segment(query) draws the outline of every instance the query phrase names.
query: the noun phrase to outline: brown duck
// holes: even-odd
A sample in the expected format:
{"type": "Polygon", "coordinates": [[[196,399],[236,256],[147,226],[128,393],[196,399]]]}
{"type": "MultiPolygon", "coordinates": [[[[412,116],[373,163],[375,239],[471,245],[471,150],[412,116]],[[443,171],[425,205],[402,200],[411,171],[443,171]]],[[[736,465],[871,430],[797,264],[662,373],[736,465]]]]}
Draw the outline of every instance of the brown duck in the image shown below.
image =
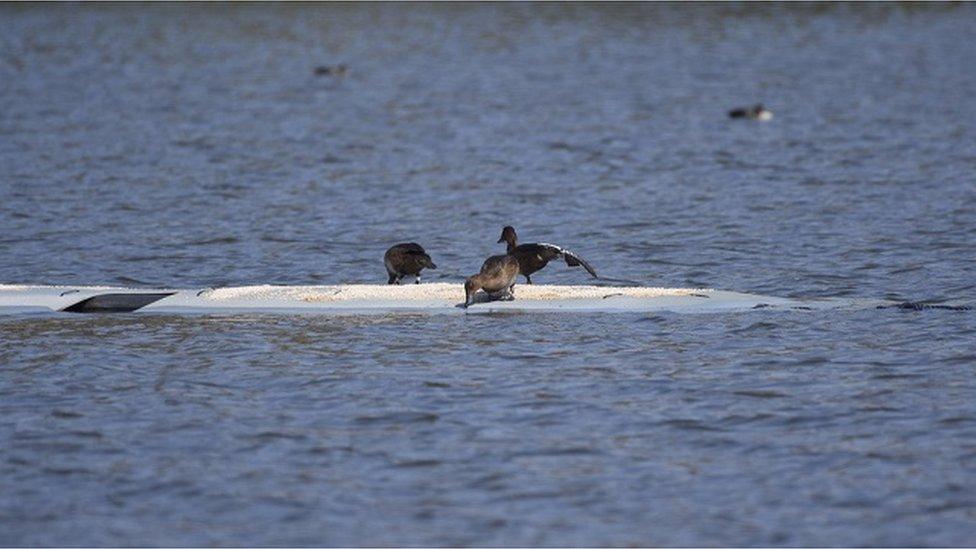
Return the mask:
{"type": "Polygon", "coordinates": [[[497,243],[507,242],[507,253],[515,257],[519,264],[521,274],[525,276],[527,284],[532,284],[530,275],[542,269],[552,260],[558,258],[563,258],[567,265],[572,267],[583,266],[585,270],[595,278],[599,278],[593,267],[581,257],[570,251],[552,244],[542,243],[532,243],[518,245],[515,229],[511,226],[505,226],[497,243]]]}
{"type": "Polygon", "coordinates": [[[484,290],[491,300],[514,300],[514,287],[516,278],[519,273],[519,264],[515,257],[508,255],[496,255],[488,258],[483,264],[479,273],[468,278],[465,282],[465,300],[464,307],[466,308],[472,303],[475,293],[480,289],[484,290]]]}
{"type": "Polygon", "coordinates": [[[416,276],[416,284],[420,283],[420,273],[424,268],[437,269],[436,265],[432,262],[431,258],[418,243],[401,243],[393,246],[387,250],[384,256],[384,263],[389,276],[388,284],[395,284],[399,285],[402,278],[407,275],[416,276]]]}

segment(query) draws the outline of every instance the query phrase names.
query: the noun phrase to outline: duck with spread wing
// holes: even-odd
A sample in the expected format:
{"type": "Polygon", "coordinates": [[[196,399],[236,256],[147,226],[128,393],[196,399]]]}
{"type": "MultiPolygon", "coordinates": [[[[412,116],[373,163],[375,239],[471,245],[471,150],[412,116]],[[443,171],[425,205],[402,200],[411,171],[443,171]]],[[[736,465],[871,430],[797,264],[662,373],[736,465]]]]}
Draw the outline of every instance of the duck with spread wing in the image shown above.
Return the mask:
{"type": "Polygon", "coordinates": [[[571,267],[581,266],[591,275],[595,278],[599,278],[595,270],[588,262],[578,255],[557,245],[545,243],[534,243],[518,244],[518,238],[515,229],[511,226],[505,226],[497,243],[507,242],[507,254],[515,257],[518,261],[520,273],[525,276],[527,284],[532,284],[530,275],[542,269],[553,259],[561,258],[571,267]]]}

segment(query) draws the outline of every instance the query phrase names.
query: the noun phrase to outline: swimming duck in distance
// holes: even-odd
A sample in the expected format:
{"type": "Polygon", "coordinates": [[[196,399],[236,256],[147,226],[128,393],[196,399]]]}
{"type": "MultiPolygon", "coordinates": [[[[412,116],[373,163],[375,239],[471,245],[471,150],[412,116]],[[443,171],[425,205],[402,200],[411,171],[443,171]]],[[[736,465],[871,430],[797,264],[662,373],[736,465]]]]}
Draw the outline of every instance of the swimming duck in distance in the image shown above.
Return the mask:
{"type": "Polygon", "coordinates": [[[419,244],[410,242],[397,244],[388,249],[384,256],[384,263],[389,276],[388,284],[399,284],[403,277],[408,275],[416,277],[415,283],[419,284],[421,280],[420,273],[424,268],[437,269],[431,258],[419,244]]]}
{"type": "Polygon", "coordinates": [[[511,226],[505,226],[497,243],[507,242],[507,253],[515,257],[519,264],[521,274],[525,276],[527,284],[532,284],[530,275],[542,269],[552,260],[558,258],[563,258],[567,265],[572,267],[583,266],[586,271],[595,278],[599,278],[594,268],[584,259],[570,251],[552,244],[538,243],[518,244],[516,230],[511,226]]]}
{"type": "Polygon", "coordinates": [[[479,289],[485,291],[491,300],[502,300],[509,301],[514,300],[514,287],[519,270],[519,264],[516,258],[510,255],[497,255],[487,258],[481,268],[479,273],[466,279],[465,284],[465,308],[472,304],[474,296],[479,289]]]}
{"type": "Polygon", "coordinates": [[[738,108],[731,110],[728,114],[731,119],[740,118],[765,121],[772,119],[773,113],[767,109],[761,104],[757,104],[747,108],[738,108]]]}
{"type": "Polygon", "coordinates": [[[346,76],[348,68],[345,64],[340,63],[340,64],[332,66],[327,65],[319,66],[314,69],[314,74],[317,76],[331,76],[340,78],[346,76]]]}

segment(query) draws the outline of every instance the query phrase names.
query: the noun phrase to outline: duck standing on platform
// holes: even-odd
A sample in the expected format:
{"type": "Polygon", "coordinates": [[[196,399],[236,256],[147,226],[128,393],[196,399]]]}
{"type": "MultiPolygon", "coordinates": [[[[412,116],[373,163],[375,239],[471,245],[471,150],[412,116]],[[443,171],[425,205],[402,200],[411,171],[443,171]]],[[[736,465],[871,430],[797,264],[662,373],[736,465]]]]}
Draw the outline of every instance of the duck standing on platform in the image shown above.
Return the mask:
{"type": "Polygon", "coordinates": [[[567,265],[572,267],[583,266],[586,271],[595,278],[599,278],[593,267],[581,257],[570,251],[552,244],[542,243],[531,243],[518,245],[516,230],[511,226],[505,226],[497,243],[507,242],[507,254],[517,258],[521,274],[525,276],[527,284],[532,284],[530,275],[542,269],[552,260],[558,258],[563,258],[567,265]]]}
{"type": "Polygon", "coordinates": [[[483,264],[479,273],[468,278],[465,282],[465,308],[472,304],[475,293],[480,289],[485,291],[491,300],[502,300],[509,301],[514,300],[514,287],[519,270],[519,264],[515,257],[508,255],[496,255],[488,258],[483,264]]]}
{"type": "Polygon", "coordinates": [[[384,263],[389,276],[388,283],[399,285],[402,278],[408,275],[416,277],[415,283],[420,284],[420,273],[424,268],[437,269],[431,258],[418,243],[401,243],[393,246],[387,250],[384,256],[384,263]]]}

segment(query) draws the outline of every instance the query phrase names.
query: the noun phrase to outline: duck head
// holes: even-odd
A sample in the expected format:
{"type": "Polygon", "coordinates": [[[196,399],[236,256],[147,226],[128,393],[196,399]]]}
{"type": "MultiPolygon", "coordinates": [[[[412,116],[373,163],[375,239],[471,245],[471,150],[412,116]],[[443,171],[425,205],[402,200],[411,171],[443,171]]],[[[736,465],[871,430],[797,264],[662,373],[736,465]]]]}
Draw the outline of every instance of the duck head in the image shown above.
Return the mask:
{"type": "Polygon", "coordinates": [[[473,297],[482,287],[480,275],[475,275],[466,279],[464,289],[465,287],[465,297],[464,308],[467,308],[473,301],[473,297]]]}
{"type": "Polygon", "coordinates": [[[510,249],[515,247],[517,242],[517,235],[515,229],[511,226],[505,226],[502,231],[500,238],[497,242],[499,243],[506,242],[510,249]]]}

